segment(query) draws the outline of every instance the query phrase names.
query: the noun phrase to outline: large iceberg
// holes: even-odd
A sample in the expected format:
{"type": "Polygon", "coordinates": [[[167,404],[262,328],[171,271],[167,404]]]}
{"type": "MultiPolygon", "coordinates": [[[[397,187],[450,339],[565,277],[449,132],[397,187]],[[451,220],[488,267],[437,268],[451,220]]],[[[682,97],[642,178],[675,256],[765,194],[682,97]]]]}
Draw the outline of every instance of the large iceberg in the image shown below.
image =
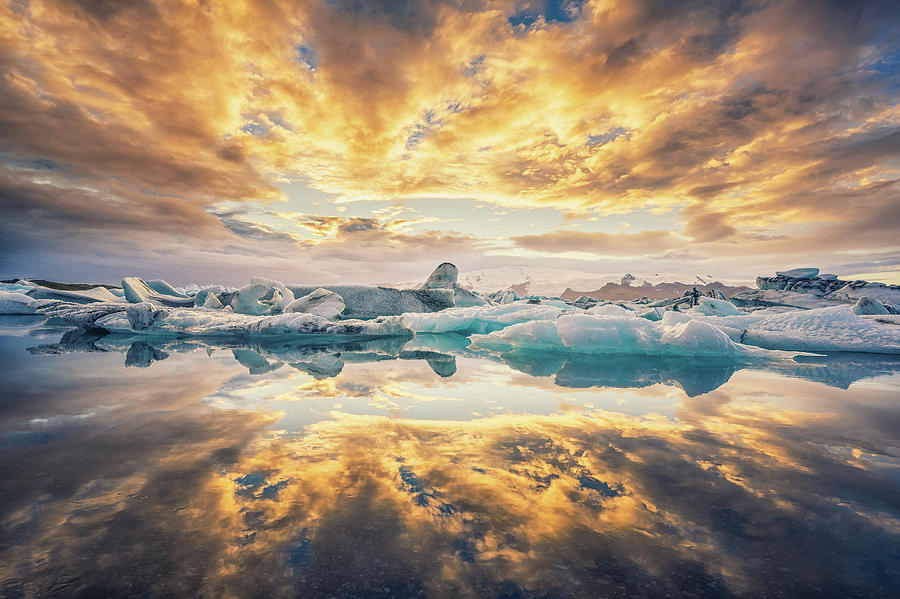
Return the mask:
{"type": "Polygon", "coordinates": [[[297,299],[287,305],[284,309],[285,313],[299,312],[315,314],[330,319],[339,319],[346,307],[341,296],[333,292],[320,288],[307,295],[297,299]]]}
{"type": "Polygon", "coordinates": [[[531,304],[522,301],[494,306],[478,306],[448,309],[435,313],[407,313],[403,315],[408,325],[417,333],[443,333],[454,332],[467,335],[475,333],[488,333],[515,324],[533,321],[554,320],[563,312],[576,310],[553,305],[531,304]]]}
{"type": "Polygon", "coordinates": [[[121,281],[125,299],[131,303],[151,302],[155,304],[173,307],[189,307],[194,305],[194,298],[179,294],[169,285],[163,281],[153,281],[155,288],[139,277],[126,277],[121,281]]]}
{"type": "Polygon", "coordinates": [[[562,310],[540,306],[525,307],[519,304],[492,307],[450,310],[437,314],[404,316],[412,329],[424,332],[456,331],[471,334],[472,347],[502,351],[515,348],[548,349],[593,353],[690,354],[732,355],[746,353],[754,347],[775,350],[802,351],[848,351],[895,354],[900,352],[900,327],[879,322],[875,317],[860,316],[848,305],[808,310],[740,312],[733,306],[728,307],[718,301],[706,302],[688,312],[666,311],[660,321],[653,321],[640,312],[632,312],[616,306],[603,306],[589,310],[562,310]]]}
{"type": "Polygon", "coordinates": [[[35,313],[35,304],[37,303],[35,299],[23,293],[12,291],[0,291],[0,314],[4,315],[21,314],[29,315],[35,313]]]}
{"type": "Polygon", "coordinates": [[[343,317],[350,318],[372,318],[383,315],[398,315],[408,312],[435,312],[455,306],[452,290],[442,289],[397,289],[388,287],[365,285],[323,285],[307,286],[289,285],[288,287],[296,297],[306,296],[321,288],[335,293],[341,297],[345,305],[343,317]]]}
{"type": "Polygon", "coordinates": [[[896,305],[900,305],[900,286],[860,280],[851,281],[839,279],[835,276],[830,274],[819,275],[817,269],[796,269],[790,271],[778,272],[775,277],[757,276],[757,287],[761,290],[770,290],[810,294],[816,297],[833,302],[846,303],[854,303],[860,298],[865,296],[871,299],[896,305]]]}
{"type": "Polygon", "coordinates": [[[564,314],[555,319],[520,323],[488,334],[472,335],[472,348],[503,351],[518,348],[571,351],[581,353],[605,353],[663,355],[771,356],[770,352],[735,342],[722,330],[706,322],[692,319],[678,323],[655,322],[632,315],[594,315],[586,314],[564,314]]]}
{"type": "Polygon", "coordinates": [[[250,284],[239,289],[234,295],[230,304],[235,312],[254,316],[282,313],[295,299],[294,293],[280,282],[260,277],[251,278],[250,284]]]}

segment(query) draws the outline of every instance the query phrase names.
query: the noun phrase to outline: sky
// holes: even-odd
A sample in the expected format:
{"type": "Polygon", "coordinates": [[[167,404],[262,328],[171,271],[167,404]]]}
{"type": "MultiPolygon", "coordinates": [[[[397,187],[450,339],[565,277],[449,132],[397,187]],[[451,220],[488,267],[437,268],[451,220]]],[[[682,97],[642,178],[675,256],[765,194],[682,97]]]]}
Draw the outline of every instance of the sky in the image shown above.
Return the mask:
{"type": "Polygon", "coordinates": [[[675,272],[744,280],[786,268],[812,266],[846,277],[900,282],[900,4],[894,1],[446,0],[292,0],[288,1],[4,0],[0,4],[0,276],[114,283],[123,276],[238,285],[257,274],[297,284],[423,280],[439,262],[452,261],[463,271],[504,266],[547,267],[599,273],[675,272]]]}

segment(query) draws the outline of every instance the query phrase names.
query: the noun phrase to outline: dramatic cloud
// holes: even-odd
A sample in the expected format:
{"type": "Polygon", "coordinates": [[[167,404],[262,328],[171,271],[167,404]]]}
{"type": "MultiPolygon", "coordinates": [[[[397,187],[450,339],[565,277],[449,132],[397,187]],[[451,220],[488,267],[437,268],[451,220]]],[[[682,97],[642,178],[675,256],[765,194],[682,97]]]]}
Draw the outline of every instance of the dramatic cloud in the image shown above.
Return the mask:
{"type": "MultiPolygon", "coordinates": [[[[4,169],[0,216],[9,243],[48,247],[57,235],[77,236],[86,244],[97,230],[125,238],[133,231],[153,231],[212,250],[236,243],[309,241],[308,235],[336,237],[385,229],[362,213],[340,221],[324,210],[292,225],[221,215],[221,202],[260,206],[290,199],[282,184],[299,181],[342,202],[365,200],[401,202],[417,198],[473,199],[516,208],[552,207],[561,211],[603,216],[648,211],[677,214],[684,228],[680,243],[753,243],[784,236],[796,240],[824,238],[846,222],[857,238],[852,251],[896,249],[877,215],[897,213],[900,172],[900,78],[895,40],[900,34],[900,10],[894,2],[696,2],[686,5],[657,1],[516,2],[512,0],[400,2],[303,1],[206,3],[139,0],[124,2],[37,0],[0,6],[0,163],[4,169]]],[[[659,227],[640,227],[640,238],[612,237],[620,248],[646,248],[659,227]]],[[[524,228],[513,243],[554,252],[577,249],[538,241],[524,228]]],[[[595,251],[586,237],[573,237],[579,251],[595,251]]],[[[444,235],[473,237],[464,223],[444,235]]],[[[663,235],[656,249],[672,249],[663,235]]]]}
{"type": "Polygon", "coordinates": [[[547,234],[513,237],[512,241],[519,247],[541,251],[559,253],[570,251],[593,252],[598,254],[637,255],[661,252],[680,244],[668,231],[648,231],[632,234],[626,233],[612,234],[575,231],[554,231],[547,234]]]}

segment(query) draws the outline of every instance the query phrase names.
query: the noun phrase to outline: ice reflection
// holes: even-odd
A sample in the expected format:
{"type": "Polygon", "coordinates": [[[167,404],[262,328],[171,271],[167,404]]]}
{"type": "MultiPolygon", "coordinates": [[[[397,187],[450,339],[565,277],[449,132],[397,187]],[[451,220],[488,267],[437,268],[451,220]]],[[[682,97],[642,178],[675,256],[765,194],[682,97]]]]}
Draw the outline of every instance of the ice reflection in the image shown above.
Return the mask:
{"type": "Polygon", "coordinates": [[[891,359],[854,356],[813,357],[774,366],[647,361],[643,371],[630,359],[597,362],[515,355],[491,359],[469,353],[460,338],[419,338],[410,344],[361,344],[337,346],[217,346],[177,343],[140,345],[32,326],[0,336],[3,394],[0,418],[0,596],[57,596],[654,597],[802,596],[889,597],[900,584],[900,517],[898,367],[891,359]],[[322,404],[315,416],[302,420],[290,411],[322,404]]]}
{"type": "Polygon", "coordinates": [[[456,334],[420,335],[413,339],[389,338],[358,342],[320,344],[291,341],[245,344],[190,340],[165,340],[155,342],[82,329],[64,332],[59,342],[29,347],[28,352],[35,354],[57,354],[71,352],[124,352],[126,366],[147,367],[166,358],[174,352],[230,350],[236,361],[253,374],[263,374],[277,370],[286,365],[320,379],[338,377],[347,363],[378,362],[388,360],[423,360],[439,377],[450,378],[457,373],[457,357],[500,361],[512,369],[536,377],[552,377],[556,386],[572,388],[600,387],[626,389],[641,388],[659,384],[675,386],[691,397],[709,393],[727,383],[734,373],[743,369],[760,369],[819,382],[845,389],[858,380],[900,372],[900,357],[890,355],[839,353],[828,355],[802,355],[780,361],[758,360],[730,357],[703,357],[614,354],[610,355],[584,355],[527,350],[513,351],[497,355],[470,351],[465,337],[456,334]]]}

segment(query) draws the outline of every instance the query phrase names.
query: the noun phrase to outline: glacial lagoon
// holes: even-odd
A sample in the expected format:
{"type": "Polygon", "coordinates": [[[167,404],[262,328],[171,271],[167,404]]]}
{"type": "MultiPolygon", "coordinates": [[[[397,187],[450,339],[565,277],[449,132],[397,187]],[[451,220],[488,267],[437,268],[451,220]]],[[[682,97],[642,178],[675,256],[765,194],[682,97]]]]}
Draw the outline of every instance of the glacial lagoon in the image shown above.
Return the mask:
{"type": "Polygon", "coordinates": [[[445,334],[338,344],[231,344],[197,340],[139,341],[49,323],[41,316],[0,316],[1,405],[0,596],[374,597],[894,597],[900,584],[900,356],[842,353],[760,362],[735,357],[582,355],[537,351],[481,352],[470,349],[465,336],[445,334]]]}

